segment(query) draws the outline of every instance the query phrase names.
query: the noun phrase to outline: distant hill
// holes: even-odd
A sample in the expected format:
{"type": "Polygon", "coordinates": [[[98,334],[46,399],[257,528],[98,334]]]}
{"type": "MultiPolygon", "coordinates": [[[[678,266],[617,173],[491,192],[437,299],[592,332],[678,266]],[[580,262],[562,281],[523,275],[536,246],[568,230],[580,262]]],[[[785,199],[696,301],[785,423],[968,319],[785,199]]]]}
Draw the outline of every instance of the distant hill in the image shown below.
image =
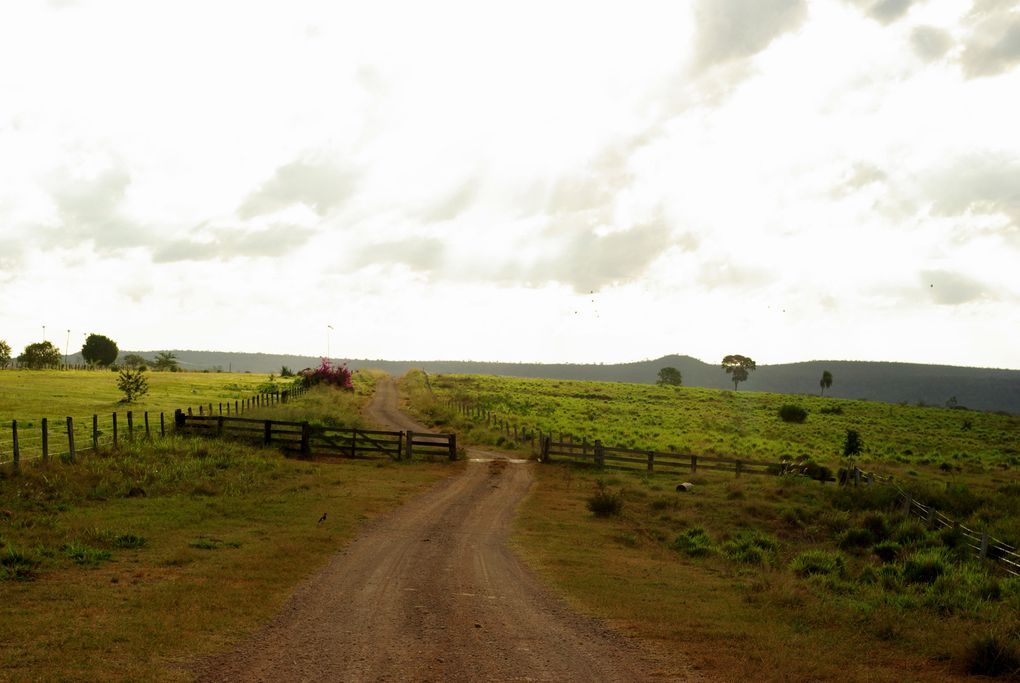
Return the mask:
{"type": "MultiPolygon", "coordinates": [[[[836,397],[898,403],[943,405],[955,396],[958,405],[973,409],[1020,414],[1020,371],[901,363],[850,361],[811,361],[797,363],[759,366],[739,388],[743,390],[793,394],[818,394],[822,372],[828,370],[834,377],[834,384],[825,394],[836,397]]],[[[519,377],[648,383],[655,383],[660,368],[670,366],[681,370],[684,385],[732,390],[732,383],[720,367],[688,356],[671,355],[654,360],[620,364],[543,364],[458,361],[400,361],[349,359],[345,361],[353,369],[374,368],[399,376],[413,367],[432,373],[484,374],[519,377]]],[[[320,364],[317,357],[269,354],[174,350],[183,369],[278,374],[284,365],[295,371],[320,364]]],[[[151,360],[157,352],[121,351],[121,357],[133,352],[151,360]]],[[[74,354],[69,362],[80,362],[80,354],[74,354]]]]}

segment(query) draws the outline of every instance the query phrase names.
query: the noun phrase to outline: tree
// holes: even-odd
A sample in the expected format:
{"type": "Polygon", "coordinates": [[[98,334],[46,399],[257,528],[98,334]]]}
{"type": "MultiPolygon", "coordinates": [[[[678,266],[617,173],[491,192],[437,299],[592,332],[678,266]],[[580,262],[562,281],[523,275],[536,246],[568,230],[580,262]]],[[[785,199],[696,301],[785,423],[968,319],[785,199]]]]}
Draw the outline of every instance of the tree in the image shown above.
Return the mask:
{"type": "Polygon", "coordinates": [[[832,386],[833,380],[832,374],[828,371],[823,371],[820,382],[821,394],[824,395],[824,391],[832,386]]]}
{"type": "Polygon", "coordinates": [[[123,360],[124,367],[132,369],[142,369],[148,367],[148,361],[143,357],[137,354],[127,354],[123,360]]]}
{"type": "Polygon", "coordinates": [[[847,430],[845,442],[844,441],[843,453],[844,457],[851,457],[862,454],[864,448],[864,443],[859,433],[855,430],[847,430]]]}
{"type": "Polygon", "coordinates": [[[322,383],[341,389],[353,391],[352,374],[345,364],[334,366],[328,358],[322,358],[320,367],[313,371],[306,374],[302,371],[304,386],[313,386],[322,383]]]}
{"type": "Polygon", "coordinates": [[[153,368],[158,371],[166,371],[175,372],[179,371],[178,361],[175,355],[170,351],[158,352],[153,364],[153,368]]]}
{"type": "Polygon", "coordinates": [[[118,388],[126,395],[123,401],[129,403],[146,394],[149,390],[148,381],[146,377],[144,368],[134,370],[128,369],[124,369],[119,372],[117,383],[118,388]]]}
{"type": "Polygon", "coordinates": [[[674,367],[664,367],[659,370],[656,384],[659,385],[682,386],[682,375],[680,371],[674,367]]]}
{"type": "Polygon", "coordinates": [[[103,335],[93,333],[87,337],[81,351],[84,360],[89,364],[104,367],[111,365],[116,361],[119,352],[117,344],[111,339],[103,335]]]}
{"type": "Polygon", "coordinates": [[[740,355],[726,355],[722,362],[722,367],[728,375],[730,374],[736,391],[738,388],[738,383],[747,380],[749,376],[749,372],[756,370],[756,363],[751,358],[740,355]]]}
{"type": "Polygon", "coordinates": [[[4,340],[0,340],[0,369],[5,369],[10,365],[12,358],[10,345],[4,340]]]}
{"type": "Polygon", "coordinates": [[[26,346],[25,350],[17,359],[19,365],[33,369],[42,369],[59,365],[62,358],[60,351],[50,341],[43,341],[26,346]]]}

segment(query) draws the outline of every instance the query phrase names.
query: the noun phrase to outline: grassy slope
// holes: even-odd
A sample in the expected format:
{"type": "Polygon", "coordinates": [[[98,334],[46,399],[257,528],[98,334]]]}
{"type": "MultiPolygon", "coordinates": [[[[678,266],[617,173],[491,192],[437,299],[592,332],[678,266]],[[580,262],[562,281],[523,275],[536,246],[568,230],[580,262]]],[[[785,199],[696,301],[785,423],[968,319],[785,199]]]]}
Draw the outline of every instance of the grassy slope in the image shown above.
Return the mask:
{"type": "MultiPolygon", "coordinates": [[[[696,484],[694,494],[677,494],[669,477],[610,472],[560,465],[538,469],[538,484],[521,512],[516,539],[520,554],[581,609],[613,621],[626,631],[660,642],[666,651],[687,653],[691,662],[714,679],[825,680],[931,680],[960,676],[971,658],[965,652],[974,635],[994,634],[1014,646],[1020,633],[1020,583],[948,554],[938,561],[945,573],[931,582],[909,580],[907,565],[916,558],[945,552],[942,540],[890,509],[890,492],[880,488],[855,493],[799,478],[735,477],[717,472],[684,476],[696,484]],[[622,516],[596,519],[585,507],[597,491],[597,480],[624,505],[622,516]],[[840,562],[843,568],[801,577],[792,568],[809,551],[840,562]],[[675,551],[676,540],[700,528],[708,539],[704,554],[675,551]],[[738,542],[752,532],[764,537],[775,550],[741,555],[738,542]],[[895,560],[882,563],[873,549],[884,541],[898,544],[895,560]]],[[[1016,470],[1017,420],[997,415],[784,396],[599,383],[440,376],[430,381],[438,400],[416,393],[421,415],[458,424],[466,419],[442,404],[447,395],[475,402],[521,424],[619,443],[667,450],[669,446],[771,459],[784,454],[808,456],[834,465],[846,428],[859,429],[871,447],[864,459],[869,466],[895,473],[944,510],[1015,541],[1020,523],[1020,486],[1016,470]],[[775,412],[787,401],[803,405],[812,413],[805,425],[782,424],[775,412]],[[820,407],[842,407],[843,415],[820,414],[820,407]],[[962,419],[972,419],[971,429],[962,429],[962,419]]]]}
{"type": "MultiPolygon", "coordinates": [[[[0,680],[189,680],[188,663],[193,657],[225,649],[277,612],[297,583],[312,573],[351,538],[364,521],[394,507],[452,470],[449,464],[346,461],[338,465],[282,459],[278,453],[213,441],[168,439],[85,456],[74,465],[52,460],[47,467],[26,463],[19,475],[0,467],[0,603],[0,680]],[[324,524],[316,523],[323,511],[329,516],[324,524]]],[[[320,420],[337,407],[337,398],[314,392],[288,408],[293,412],[304,401],[320,420]]],[[[357,421],[357,414],[348,411],[339,421],[357,421]]],[[[356,411],[358,399],[339,401],[356,411]]]]}

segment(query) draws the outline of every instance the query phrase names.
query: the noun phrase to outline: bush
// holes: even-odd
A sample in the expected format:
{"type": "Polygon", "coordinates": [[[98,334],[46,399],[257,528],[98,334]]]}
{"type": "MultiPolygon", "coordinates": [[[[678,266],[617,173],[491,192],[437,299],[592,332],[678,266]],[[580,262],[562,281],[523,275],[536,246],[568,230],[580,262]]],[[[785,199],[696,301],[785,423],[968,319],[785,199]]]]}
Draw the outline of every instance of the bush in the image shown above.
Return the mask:
{"type": "Polygon", "coordinates": [[[810,550],[802,553],[792,560],[789,567],[796,575],[803,577],[814,575],[837,576],[844,576],[846,569],[846,563],[844,558],[841,554],[818,550],[810,550]]]}
{"type": "Polygon", "coordinates": [[[836,405],[831,406],[826,406],[821,408],[818,412],[821,414],[825,414],[842,415],[844,412],[842,406],[836,405]]]}
{"type": "Polygon", "coordinates": [[[877,540],[883,540],[889,537],[889,521],[885,514],[877,511],[870,511],[861,516],[861,527],[866,529],[874,535],[877,540]]]}
{"type": "Polygon", "coordinates": [[[784,422],[793,423],[801,423],[805,422],[807,416],[807,412],[803,407],[792,404],[785,404],[779,409],[778,413],[780,417],[784,422]]]}
{"type": "Polygon", "coordinates": [[[996,634],[987,634],[978,637],[971,641],[963,655],[964,665],[967,673],[973,675],[997,677],[1020,674],[1020,649],[1016,642],[996,634]]]}
{"type": "Polygon", "coordinates": [[[607,489],[605,483],[601,480],[597,482],[597,490],[595,494],[587,499],[586,505],[588,510],[592,512],[596,517],[606,517],[619,515],[622,510],[623,502],[619,494],[611,492],[607,489]]]}
{"type": "Polygon", "coordinates": [[[708,555],[714,552],[715,550],[712,540],[705,529],[701,527],[693,527],[678,536],[671,545],[672,549],[683,554],[694,557],[699,557],[708,555]]]}
{"type": "Polygon", "coordinates": [[[855,527],[846,530],[839,534],[837,541],[838,547],[844,550],[850,550],[868,547],[875,543],[875,536],[867,529],[855,527]]]}
{"type": "Polygon", "coordinates": [[[26,581],[34,579],[36,575],[35,570],[39,563],[37,560],[19,551],[12,547],[8,547],[6,552],[0,553],[0,580],[11,580],[26,581]]]}
{"type": "Polygon", "coordinates": [[[117,386],[125,395],[123,402],[129,403],[142,396],[148,393],[149,389],[148,379],[145,376],[145,369],[143,367],[135,370],[127,369],[120,370],[117,381],[117,386]]]}
{"type": "Polygon", "coordinates": [[[304,384],[307,388],[321,383],[341,389],[353,391],[352,373],[345,365],[333,366],[328,358],[322,358],[320,366],[310,374],[305,374],[304,379],[304,384]]]}

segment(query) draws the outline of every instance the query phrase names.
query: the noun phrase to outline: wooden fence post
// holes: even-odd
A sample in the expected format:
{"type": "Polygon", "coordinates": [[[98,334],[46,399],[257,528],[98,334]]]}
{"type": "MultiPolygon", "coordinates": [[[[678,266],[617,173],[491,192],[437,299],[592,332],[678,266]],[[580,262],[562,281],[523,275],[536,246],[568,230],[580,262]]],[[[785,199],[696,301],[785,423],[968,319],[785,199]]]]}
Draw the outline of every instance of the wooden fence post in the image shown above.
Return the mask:
{"type": "Polygon", "coordinates": [[[223,403],[221,402],[219,402],[218,407],[219,411],[218,413],[219,415],[223,415],[223,403]]]}
{"type": "Polygon", "coordinates": [[[307,457],[311,455],[310,440],[311,432],[309,423],[306,421],[301,422],[301,454],[303,457],[307,457]]]}
{"type": "Polygon", "coordinates": [[[451,433],[449,436],[449,459],[454,462],[457,458],[456,435],[451,433]]]}
{"type": "Polygon", "coordinates": [[[17,426],[17,421],[12,419],[12,436],[13,458],[13,469],[18,470],[20,466],[20,451],[17,426]]]}
{"type": "MultiPolygon", "coordinates": [[[[268,446],[271,444],[272,428],[272,420],[264,420],[264,444],[268,446]]],[[[222,417],[218,422],[220,431],[222,427],[223,422],[222,417]]]]}
{"type": "Polygon", "coordinates": [[[145,438],[150,441],[151,437],[148,412],[149,411],[144,411],[143,415],[144,417],[144,428],[145,438]]]}
{"type": "Polygon", "coordinates": [[[602,444],[600,440],[596,440],[594,446],[594,457],[596,466],[600,467],[604,467],[604,449],[602,444]]]}
{"type": "Polygon", "coordinates": [[[210,402],[208,406],[208,412],[209,416],[213,416],[213,406],[211,402],[210,402]]]}
{"type": "Polygon", "coordinates": [[[908,516],[910,515],[912,508],[912,494],[909,492],[905,492],[905,499],[904,514],[908,516]]]}
{"type": "Polygon", "coordinates": [[[93,451],[98,451],[99,445],[98,415],[94,414],[92,422],[92,433],[93,451]]]}
{"type": "Polygon", "coordinates": [[[351,433],[350,458],[356,457],[356,445],[358,434],[357,428],[352,428],[351,433]]]}
{"type": "Polygon", "coordinates": [[[739,477],[741,475],[742,471],[742,462],[738,459],[735,464],[735,477],[739,477]]]}
{"type": "Polygon", "coordinates": [[[654,470],[654,451],[649,451],[647,455],[647,472],[651,474],[654,470]]]}
{"type": "Polygon", "coordinates": [[[132,411],[127,411],[128,438],[129,442],[134,442],[133,425],[133,415],[132,411]]]}
{"type": "Polygon", "coordinates": [[[936,514],[936,510],[934,506],[929,508],[927,517],[926,522],[928,529],[933,529],[935,525],[936,514]]]}
{"type": "Polygon", "coordinates": [[[69,452],[69,457],[71,462],[73,463],[76,457],[74,435],[73,418],[69,416],[66,418],[69,452]]]}
{"type": "Polygon", "coordinates": [[[541,443],[541,449],[540,462],[550,462],[551,436],[547,435],[542,438],[541,443]]]}
{"type": "Polygon", "coordinates": [[[204,407],[203,405],[199,405],[198,409],[199,411],[199,416],[204,416],[204,407]]]}
{"type": "Polygon", "coordinates": [[[414,432],[409,429],[406,433],[406,456],[409,461],[413,458],[413,448],[414,432]]]}
{"type": "Polygon", "coordinates": [[[115,411],[112,416],[112,427],[113,447],[116,449],[118,446],[118,425],[117,414],[115,411]]]}
{"type": "Polygon", "coordinates": [[[174,420],[175,432],[180,432],[186,425],[186,418],[183,410],[179,409],[175,410],[174,420]]]}
{"type": "Polygon", "coordinates": [[[42,460],[44,464],[48,461],[48,419],[43,417],[41,423],[42,435],[42,460]]]}
{"type": "Polygon", "coordinates": [[[217,416],[217,436],[221,436],[223,433],[224,424],[224,420],[222,416],[217,416]]]}
{"type": "Polygon", "coordinates": [[[160,417],[160,437],[165,439],[165,417],[163,412],[161,410],[160,417]]]}
{"type": "Polygon", "coordinates": [[[690,459],[690,464],[691,472],[693,473],[697,471],[697,457],[695,454],[691,454],[690,459]]]}
{"type": "Polygon", "coordinates": [[[983,533],[981,538],[979,554],[979,558],[983,560],[987,558],[988,550],[989,536],[987,533],[983,533]]]}
{"type": "Polygon", "coordinates": [[[854,486],[857,487],[860,485],[861,479],[861,470],[854,465],[854,486]]]}

